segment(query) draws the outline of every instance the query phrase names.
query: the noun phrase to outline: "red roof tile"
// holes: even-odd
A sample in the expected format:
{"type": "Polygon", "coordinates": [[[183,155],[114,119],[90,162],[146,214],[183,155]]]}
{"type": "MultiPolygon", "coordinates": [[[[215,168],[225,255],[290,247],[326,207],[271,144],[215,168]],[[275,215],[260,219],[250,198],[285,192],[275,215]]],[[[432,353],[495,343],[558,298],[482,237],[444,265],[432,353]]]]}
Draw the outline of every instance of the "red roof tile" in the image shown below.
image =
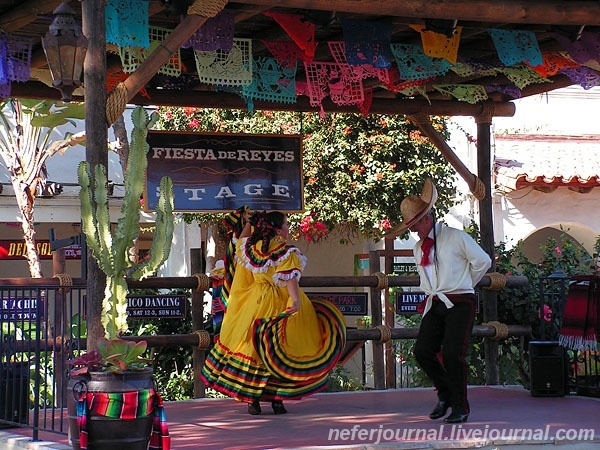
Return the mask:
{"type": "Polygon", "coordinates": [[[495,155],[493,173],[496,188],[506,192],[531,187],[544,192],[551,192],[559,187],[566,187],[577,192],[586,193],[595,187],[600,187],[600,135],[571,136],[563,135],[503,135],[495,136],[495,155]]]}

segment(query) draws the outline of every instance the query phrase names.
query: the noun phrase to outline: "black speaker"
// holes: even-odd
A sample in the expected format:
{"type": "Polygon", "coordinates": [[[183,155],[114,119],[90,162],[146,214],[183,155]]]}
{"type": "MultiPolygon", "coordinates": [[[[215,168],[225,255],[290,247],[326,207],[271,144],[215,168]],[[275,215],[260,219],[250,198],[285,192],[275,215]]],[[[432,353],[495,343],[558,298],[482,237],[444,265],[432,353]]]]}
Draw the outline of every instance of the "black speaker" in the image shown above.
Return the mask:
{"type": "Polygon", "coordinates": [[[567,382],[566,349],[554,341],[530,341],[529,346],[530,388],[531,396],[563,396],[566,394],[567,382]]]}

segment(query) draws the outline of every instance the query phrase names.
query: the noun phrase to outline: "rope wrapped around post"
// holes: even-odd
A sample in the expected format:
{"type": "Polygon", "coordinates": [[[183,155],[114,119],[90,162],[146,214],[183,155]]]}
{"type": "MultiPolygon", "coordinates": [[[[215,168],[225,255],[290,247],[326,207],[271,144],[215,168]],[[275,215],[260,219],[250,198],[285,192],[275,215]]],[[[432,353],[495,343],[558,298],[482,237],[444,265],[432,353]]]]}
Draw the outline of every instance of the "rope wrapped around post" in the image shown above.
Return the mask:
{"type": "Polygon", "coordinates": [[[495,335],[489,339],[496,340],[502,340],[508,338],[509,332],[508,325],[497,321],[489,321],[491,322],[482,323],[482,325],[487,326],[492,326],[495,331],[495,335]]]}
{"type": "Polygon", "coordinates": [[[486,287],[484,287],[484,289],[491,290],[501,290],[505,288],[506,284],[506,276],[501,274],[497,272],[492,272],[486,274],[490,279],[490,286],[486,287]]]}
{"type": "MultiPolygon", "coordinates": [[[[73,284],[72,278],[70,274],[64,273],[60,273],[53,276],[59,280],[59,285],[62,286],[72,286],[73,284]]],[[[62,292],[68,292],[68,288],[63,288],[65,289],[60,289],[57,291],[62,292]]]]}
{"type": "Polygon", "coordinates": [[[125,111],[128,99],[128,90],[124,82],[119,82],[108,95],[106,107],[106,113],[107,123],[109,127],[114,124],[123,113],[125,111]]]}
{"type": "Polygon", "coordinates": [[[475,176],[475,184],[474,188],[472,192],[476,199],[480,201],[484,199],[485,197],[485,185],[482,180],[478,177],[475,176]]]}
{"type": "Polygon", "coordinates": [[[198,340],[197,349],[200,350],[206,350],[210,348],[211,338],[210,334],[205,330],[197,330],[192,333],[198,336],[198,340]]]}
{"type": "Polygon", "coordinates": [[[210,288],[210,278],[205,274],[204,274],[197,273],[192,275],[192,276],[196,277],[197,281],[198,281],[196,289],[197,292],[201,292],[206,291],[210,288]]]}
{"type": "Polygon", "coordinates": [[[159,69],[181,46],[207,19],[215,16],[224,9],[228,0],[196,0],[188,9],[188,15],[182,20],[178,26],[140,65],[126,80],[118,84],[108,95],[106,109],[107,122],[109,127],[122,115],[125,110],[127,102],[156,74],[159,69]]]}
{"type": "Polygon", "coordinates": [[[197,0],[188,8],[187,13],[209,18],[214,17],[223,10],[228,2],[227,0],[217,0],[213,1],[201,0],[197,0]]]}
{"type": "Polygon", "coordinates": [[[382,289],[387,289],[389,286],[389,282],[388,278],[384,273],[380,272],[377,272],[372,274],[372,275],[377,277],[378,281],[376,288],[381,290],[382,289]]]}
{"type": "Polygon", "coordinates": [[[375,328],[379,330],[381,336],[378,342],[383,343],[389,342],[391,339],[391,330],[388,326],[384,325],[379,325],[375,327],[375,328]]]}
{"type": "Polygon", "coordinates": [[[66,273],[60,273],[53,276],[59,280],[59,284],[62,286],[71,286],[73,285],[72,276],[66,273]]]}

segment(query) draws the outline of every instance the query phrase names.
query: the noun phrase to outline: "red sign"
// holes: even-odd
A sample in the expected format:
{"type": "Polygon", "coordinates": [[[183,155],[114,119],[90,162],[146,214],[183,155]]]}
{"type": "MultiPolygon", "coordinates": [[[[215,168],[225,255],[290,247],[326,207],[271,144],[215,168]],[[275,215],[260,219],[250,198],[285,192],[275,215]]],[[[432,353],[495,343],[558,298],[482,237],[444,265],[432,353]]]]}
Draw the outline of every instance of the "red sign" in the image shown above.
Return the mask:
{"type": "MultiPolygon", "coordinates": [[[[27,252],[24,240],[0,240],[0,260],[24,260],[27,252]]],[[[52,259],[52,253],[49,240],[36,240],[36,249],[40,259],[52,259]]],[[[73,245],[64,248],[65,250],[65,259],[81,259],[81,249],[79,245],[73,245]]]]}

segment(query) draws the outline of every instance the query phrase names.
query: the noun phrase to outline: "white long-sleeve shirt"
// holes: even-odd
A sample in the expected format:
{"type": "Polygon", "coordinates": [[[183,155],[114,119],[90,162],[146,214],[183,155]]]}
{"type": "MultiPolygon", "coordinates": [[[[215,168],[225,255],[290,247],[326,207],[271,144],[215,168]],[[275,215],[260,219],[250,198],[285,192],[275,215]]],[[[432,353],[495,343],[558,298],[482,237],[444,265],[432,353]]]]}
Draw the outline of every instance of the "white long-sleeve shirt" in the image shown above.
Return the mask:
{"type": "MultiPolygon", "coordinates": [[[[474,287],[484,276],[491,265],[491,260],[489,256],[466,232],[440,224],[436,224],[436,236],[435,251],[433,247],[430,252],[430,258],[431,264],[425,267],[420,265],[422,254],[421,247],[423,240],[419,240],[413,249],[418,272],[420,276],[420,288],[427,296],[423,316],[431,309],[433,296],[437,296],[448,308],[452,308],[454,305],[445,294],[455,294],[474,293],[474,287]]],[[[433,237],[433,229],[428,237],[433,237]]]]}

